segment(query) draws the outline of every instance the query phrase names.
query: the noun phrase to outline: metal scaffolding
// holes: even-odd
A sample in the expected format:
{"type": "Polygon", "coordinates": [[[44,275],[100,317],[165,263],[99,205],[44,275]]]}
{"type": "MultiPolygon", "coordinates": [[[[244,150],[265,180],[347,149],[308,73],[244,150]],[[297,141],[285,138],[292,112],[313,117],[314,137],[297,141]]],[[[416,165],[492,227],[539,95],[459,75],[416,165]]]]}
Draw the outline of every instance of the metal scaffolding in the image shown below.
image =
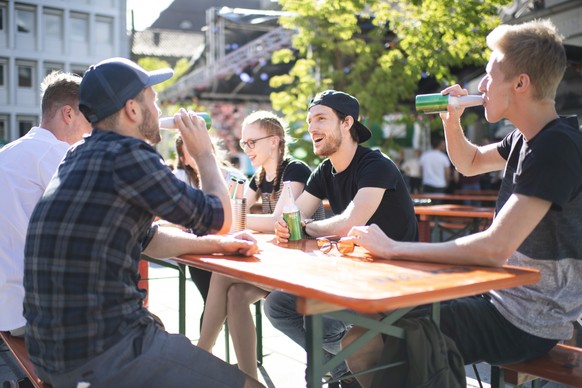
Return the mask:
{"type": "Polygon", "coordinates": [[[176,101],[194,96],[197,90],[205,90],[215,87],[219,80],[226,79],[234,75],[239,75],[246,69],[268,61],[276,50],[291,46],[291,41],[294,31],[280,27],[275,28],[269,31],[228,54],[225,54],[224,19],[216,16],[216,9],[212,8],[207,11],[208,27],[206,33],[206,64],[196,69],[181,78],[174,84],[160,93],[160,100],[165,101],[176,101]]]}

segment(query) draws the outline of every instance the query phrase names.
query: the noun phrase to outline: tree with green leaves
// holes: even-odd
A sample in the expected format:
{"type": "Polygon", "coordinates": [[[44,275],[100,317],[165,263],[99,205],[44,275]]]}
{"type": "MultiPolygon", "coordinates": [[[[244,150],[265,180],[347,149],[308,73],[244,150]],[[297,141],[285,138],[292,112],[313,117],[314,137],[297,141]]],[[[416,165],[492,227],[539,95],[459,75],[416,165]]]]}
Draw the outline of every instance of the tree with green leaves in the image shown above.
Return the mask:
{"type": "MultiPolygon", "coordinates": [[[[173,69],[174,71],[174,76],[170,79],[162,84],[155,86],[155,90],[159,92],[167,88],[175,83],[180,77],[188,72],[189,68],[189,62],[188,58],[180,58],[177,62],[173,69]]],[[[137,60],[137,64],[143,68],[147,70],[156,70],[162,68],[167,68],[172,66],[166,61],[157,57],[144,57],[137,60]]]]}
{"type": "Polygon", "coordinates": [[[290,73],[272,78],[271,86],[282,90],[271,94],[273,108],[283,113],[290,122],[296,123],[293,136],[302,140],[308,127],[305,123],[307,102],[318,92],[327,89],[338,89],[356,96],[361,104],[361,114],[369,124],[380,123],[386,114],[397,112],[410,115],[414,113],[413,101],[421,80],[430,79],[437,85],[443,86],[458,82],[453,72],[467,66],[485,66],[488,55],[485,37],[499,22],[500,7],[508,4],[510,0],[405,0],[397,1],[373,0],[278,0],[284,10],[291,14],[280,19],[281,26],[299,31],[293,38],[293,49],[280,50],[272,56],[275,63],[295,62],[290,73]]]}

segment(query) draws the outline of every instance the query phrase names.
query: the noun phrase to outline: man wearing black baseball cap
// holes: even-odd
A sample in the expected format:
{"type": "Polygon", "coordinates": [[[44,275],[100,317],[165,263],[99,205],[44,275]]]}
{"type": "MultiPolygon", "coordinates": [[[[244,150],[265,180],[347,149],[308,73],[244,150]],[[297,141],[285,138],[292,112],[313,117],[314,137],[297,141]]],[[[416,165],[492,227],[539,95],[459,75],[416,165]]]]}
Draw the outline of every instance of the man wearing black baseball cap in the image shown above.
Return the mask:
{"type": "MultiPolygon", "coordinates": [[[[371,137],[371,131],[359,121],[360,106],[356,98],[344,92],[333,90],[328,90],[316,95],[309,104],[307,120],[315,154],[327,158],[312,173],[302,194],[297,198],[296,203],[304,216],[311,216],[323,199],[328,199],[334,216],[321,221],[304,220],[304,232],[309,238],[333,235],[346,236],[352,226],[378,224],[386,234],[399,241],[414,241],[418,239],[417,224],[412,202],[401,173],[393,162],[382,153],[359,145],[371,137]]],[[[305,332],[302,325],[303,317],[296,312],[296,297],[276,290],[267,297],[265,311],[272,324],[300,345],[305,347],[305,332]]],[[[339,351],[341,340],[349,326],[340,321],[324,319],[324,349],[333,355],[339,351]]],[[[275,231],[280,241],[287,241],[289,235],[286,223],[282,219],[275,224],[275,231]]],[[[349,371],[343,362],[332,373],[333,378],[339,378],[349,371]]],[[[358,386],[356,382],[342,381],[342,387],[358,386]]]]}
{"type": "Polygon", "coordinates": [[[67,387],[83,382],[96,386],[134,386],[147,387],[192,385],[210,387],[247,387],[261,386],[236,369],[192,344],[187,337],[168,333],[158,328],[151,313],[142,305],[147,291],[138,288],[138,265],[142,252],[153,257],[170,257],[189,253],[238,252],[249,256],[257,252],[256,242],[246,234],[228,238],[202,235],[228,230],[230,226],[230,205],[227,190],[214,155],[204,120],[182,109],[173,117],[189,152],[197,161],[204,193],[178,180],[150,144],[159,142],[158,106],[153,86],[170,78],[173,73],[170,68],[149,72],[127,59],[113,58],[89,67],[81,83],[79,93],[79,108],[94,127],[91,135],[72,147],[63,160],[31,216],[25,247],[25,294],[26,342],[30,357],[40,378],[54,386],[67,387]],[[153,224],[155,216],[190,229],[192,233],[153,224]]]}
{"type": "Polygon", "coordinates": [[[344,92],[333,90],[328,90],[319,94],[309,102],[308,110],[317,105],[321,105],[328,106],[341,114],[353,117],[353,124],[350,130],[350,134],[357,143],[363,143],[370,139],[371,135],[371,131],[363,124],[359,121],[359,103],[356,98],[344,92]]]}

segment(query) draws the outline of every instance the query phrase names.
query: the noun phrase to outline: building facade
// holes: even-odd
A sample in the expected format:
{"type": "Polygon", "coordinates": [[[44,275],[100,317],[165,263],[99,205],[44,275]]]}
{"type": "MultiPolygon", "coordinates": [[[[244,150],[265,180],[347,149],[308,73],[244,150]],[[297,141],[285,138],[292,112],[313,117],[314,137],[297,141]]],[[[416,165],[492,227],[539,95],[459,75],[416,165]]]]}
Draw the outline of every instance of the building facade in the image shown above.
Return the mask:
{"type": "Polygon", "coordinates": [[[23,135],[33,126],[40,122],[40,85],[45,75],[56,69],[83,75],[88,66],[106,58],[116,56],[129,57],[129,40],[126,27],[126,0],[16,0],[0,1],[0,144],[9,142],[23,135]]]}

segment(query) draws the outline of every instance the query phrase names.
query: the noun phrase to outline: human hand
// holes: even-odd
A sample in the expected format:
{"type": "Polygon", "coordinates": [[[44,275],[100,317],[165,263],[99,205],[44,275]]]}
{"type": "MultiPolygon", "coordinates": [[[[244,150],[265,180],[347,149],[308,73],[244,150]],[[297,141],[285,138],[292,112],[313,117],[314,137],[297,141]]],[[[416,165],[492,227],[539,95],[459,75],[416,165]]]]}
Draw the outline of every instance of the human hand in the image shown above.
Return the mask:
{"type": "MultiPolygon", "coordinates": [[[[445,125],[449,123],[452,124],[460,122],[460,118],[463,113],[465,108],[461,107],[455,107],[449,104],[447,111],[439,114],[445,125]]],[[[460,85],[456,84],[448,87],[443,90],[440,94],[453,96],[455,97],[468,95],[468,89],[463,89],[460,85]]]]}
{"type": "Polygon", "coordinates": [[[396,242],[388,237],[386,235],[375,223],[369,226],[353,226],[345,240],[351,241],[355,244],[363,247],[369,251],[374,256],[381,258],[389,259],[392,258],[392,253],[396,242]]]}
{"type": "Polygon", "coordinates": [[[220,244],[223,252],[228,254],[232,253],[239,254],[245,256],[251,256],[255,254],[259,251],[256,239],[253,238],[251,234],[245,231],[244,231],[229,235],[221,236],[220,244]]]}
{"type": "Polygon", "coordinates": [[[280,219],[275,222],[274,229],[275,235],[277,236],[277,240],[279,243],[283,243],[288,242],[288,237],[289,239],[290,235],[287,223],[284,221],[282,217],[280,219]]]}
{"type": "Polygon", "coordinates": [[[213,154],[213,146],[208,132],[206,128],[206,124],[203,118],[196,115],[196,113],[192,111],[187,111],[182,107],[174,116],[174,121],[187,149],[188,153],[196,160],[199,155],[204,154],[213,154]]]}

